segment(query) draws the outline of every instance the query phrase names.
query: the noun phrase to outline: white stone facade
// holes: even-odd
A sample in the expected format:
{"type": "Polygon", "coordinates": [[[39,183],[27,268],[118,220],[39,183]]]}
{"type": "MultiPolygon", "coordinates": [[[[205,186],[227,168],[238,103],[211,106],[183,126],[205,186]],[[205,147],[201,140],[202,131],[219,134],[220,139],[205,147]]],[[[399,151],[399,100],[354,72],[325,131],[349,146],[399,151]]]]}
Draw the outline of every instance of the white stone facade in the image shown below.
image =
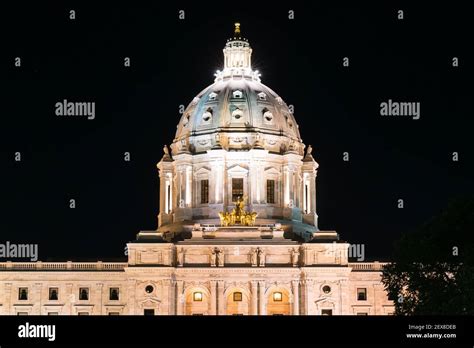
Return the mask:
{"type": "Polygon", "coordinates": [[[316,178],[318,167],[310,148],[303,144],[291,108],[274,92],[260,82],[260,74],[251,67],[251,49],[247,40],[242,38],[237,25],[234,37],[228,41],[224,49],[224,69],[216,73],[215,83],[203,90],[190,104],[181,117],[171,151],[164,147],[164,156],[158,164],[160,179],[160,207],[157,230],[139,232],[136,241],[128,244],[128,262],[118,263],[33,262],[29,263],[0,262],[0,314],[123,315],[385,315],[393,313],[393,302],[388,299],[381,282],[382,263],[348,263],[349,244],[341,241],[336,231],[319,231],[316,207],[316,178]],[[230,212],[239,198],[244,198],[246,211],[259,213],[254,226],[220,226],[219,212],[230,212]]]}
{"type": "MultiPolygon", "coordinates": [[[[290,266],[234,267],[226,265],[222,267],[193,267],[186,264],[182,267],[165,266],[157,267],[153,260],[153,267],[147,264],[135,265],[124,263],[0,263],[0,315],[51,315],[143,315],[147,309],[156,315],[308,315],[342,315],[386,315],[393,313],[393,302],[389,301],[380,282],[381,263],[360,263],[319,267],[290,266]],[[366,289],[366,299],[358,300],[358,289],[366,289]],[[110,299],[111,288],[118,288],[118,299],[110,299]],[[87,289],[88,297],[81,299],[80,289],[87,289]],[[50,299],[51,289],[57,289],[57,298],[50,299]],[[21,289],[27,289],[26,298],[20,299],[21,289]],[[281,301],[274,301],[275,293],[281,293],[281,301]],[[201,294],[201,301],[194,301],[195,294],[201,294]]],[[[231,247],[230,253],[235,250],[231,247]]]]}

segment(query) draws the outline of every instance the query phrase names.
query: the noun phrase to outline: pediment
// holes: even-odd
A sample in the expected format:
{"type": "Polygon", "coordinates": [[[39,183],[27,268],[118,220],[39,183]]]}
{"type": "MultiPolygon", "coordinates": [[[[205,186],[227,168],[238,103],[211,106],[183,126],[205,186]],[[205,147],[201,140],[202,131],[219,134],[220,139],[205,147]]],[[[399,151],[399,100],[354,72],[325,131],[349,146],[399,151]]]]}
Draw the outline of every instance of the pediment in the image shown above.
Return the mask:
{"type": "Polygon", "coordinates": [[[279,175],[280,173],[280,171],[274,167],[269,167],[265,168],[265,173],[268,174],[279,175]]]}
{"type": "Polygon", "coordinates": [[[202,175],[207,175],[211,172],[210,168],[206,167],[202,167],[197,170],[196,170],[194,174],[197,176],[202,175]]]}
{"type": "Polygon", "coordinates": [[[161,301],[156,298],[147,298],[147,299],[140,301],[139,304],[140,308],[154,307],[158,307],[161,303],[161,301]]]}
{"type": "Polygon", "coordinates": [[[248,169],[243,167],[239,165],[235,165],[231,167],[227,170],[229,172],[227,173],[238,174],[246,174],[248,173],[248,169]]]}

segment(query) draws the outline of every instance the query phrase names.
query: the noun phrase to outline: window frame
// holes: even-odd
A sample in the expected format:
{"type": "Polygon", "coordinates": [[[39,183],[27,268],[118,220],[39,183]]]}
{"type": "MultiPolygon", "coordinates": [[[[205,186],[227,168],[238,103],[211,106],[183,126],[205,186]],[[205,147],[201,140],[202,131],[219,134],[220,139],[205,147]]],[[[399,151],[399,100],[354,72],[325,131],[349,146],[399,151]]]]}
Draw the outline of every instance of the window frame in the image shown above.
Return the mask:
{"type": "Polygon", "coordinates": [[[59,299],[59,288],[57,287],[49,287],[48,290],[48,300],[51,301],[58,301],[59,299]],[[56,291],[56,297],[54,300],[51,295],[52,295],[52,291],[56,290],[54,291],[56,291]]]}
{"type": "Polygon", "coordinates": [[[120,288],[118,287],[110,287],[109,290],[109,300],[112,301],[119,301],[120,299],[120,288]],[[111,298],[114,297],[115,297],[115,296],[113,296],[114,292],[116,292],[116,294],[116,298],[111,298]]]}
{"type": "Polygon", "coordinates": [[[242,302],[243,300],[243,296],[242,292],[241,292],[238,291],[233,293],[233,301],[236,302],[242,302]]]}
{"type": "Polygon", "coordinates": [[[276,204],[276,180],[272,178],[268,178],[266,181],[266,200],[267,204],[276,204]],[[269,183],[272,183],[272,185],[269,185],[269,183]],[[270,195],[268,194],[271,193],[270,195]]]}
{"type": "Polygon", "coordinates": [[[367,295],[367,288],[357,288],[356,292],[357,300],[358,301],[367,301],[368,296],[367,295]],[[359,296],[362,295],[363,293],[363,296],[359,296]],[[362,290],[364,291],[359,291],[362,290]],[[362,297],[364,298],[361,298],[362,297]]]}
{"type": "Polygon", "coordinates": [[[90,297],[90,291],[88,287],[80,287],[79,290],[79,301],[88,301],[90,297]],[[82,294],[84,290],[86,294],[85,298],[86,299],[82,298],[82,294]]]}
{"type": "Polygon", "coordinates": [[[29,291],[28,287],[19,287],[18,290],[18,300],[21,301],[27,301],[29,296],[29,291]],[[26,295],[25,298],[22,298],[23,291],[24,291],[26,295]]]}
{"type": "Polygon", "coordinates": [[[244,178],[240,177],[232,177],[231,180],[231,195],[232,203],[238,202],[237,201],[237,197],[240,197],[241,201],[243,198],[245,193],[244,186],[245,185],[244,178]],[[241,182],[241,188],[234,188],[234,181],[237,182],[237,181],[241,182]],[[234,191],[238,191],[240,193],[234,193],[234,191]]]}
{"type": "Polygon", "coordinates": [[[209,179],[201,179],[200,182],[200,204],[209,204],[209,179]],[[207,183],[204,185],[202,184],[207,183]]]}

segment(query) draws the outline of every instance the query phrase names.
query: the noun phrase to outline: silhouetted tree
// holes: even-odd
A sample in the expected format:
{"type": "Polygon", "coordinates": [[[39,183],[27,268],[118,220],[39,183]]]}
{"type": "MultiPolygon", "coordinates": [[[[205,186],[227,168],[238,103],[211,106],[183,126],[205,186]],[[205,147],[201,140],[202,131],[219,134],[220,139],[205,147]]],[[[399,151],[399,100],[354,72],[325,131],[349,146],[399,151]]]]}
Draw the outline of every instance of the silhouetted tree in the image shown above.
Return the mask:
{"type": "Polygon", "coordinates": [[[392,263],[386,266],[383,272],[382,280],[389,295],[395,302],[396,315],[449,314],[474,314],[474,197],[456,199],[450,203],[446,210],[424,225],[416,232],[403,234],[395,246],[395,251],[392,263]]]}

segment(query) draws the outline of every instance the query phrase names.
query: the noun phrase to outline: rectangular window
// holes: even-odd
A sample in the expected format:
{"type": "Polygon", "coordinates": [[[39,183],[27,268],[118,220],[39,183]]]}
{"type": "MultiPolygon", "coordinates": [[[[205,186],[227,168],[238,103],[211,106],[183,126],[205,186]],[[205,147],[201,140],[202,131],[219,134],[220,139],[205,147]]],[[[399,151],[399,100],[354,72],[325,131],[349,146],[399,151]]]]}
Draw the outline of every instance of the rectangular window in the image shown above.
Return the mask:
{"type": "Polygon", "coordinates": [[[241,302],[242,300],[242,293],[240,292],[234,292],[233,295],[233,301],[236,302],[241,302]]]}
{"type": "Polygon", "coordinates": [[[28,312],[17,312],[17,315],[20,316],[27,316],[28,314],[28,312]]]}
{"type": "Polygon", "coordinates": [[[332,316],[332,309],[322,309],[321,311],[321,315],[332,316]]]}
{"type": "Polygon", "coordinates": [[[205,179],[207,180],[201,180],[201,204],[208,204],[209,202],[209,180],[205,179]]]}
{"type": "Polygon", "coordinates": [[[121,314],[118,312],[109,312],[108,315],[111,316],[118,316],[121,314]]]}
{"type": "Polygon", "coordinates": [[[57,316],[58,314],[58,312],[48,312],[48,315],[51,316],[57,316]]]}
{"type": "Polygon", "coordinates": [[[365,288],[358,288],[357,291],[357,300],[359,301],[363,301],[367,300],[367,289],[365,288]]]}
{"type": "Polygon", "coordinates": [[[119,288],[110,288],[109,297],[110,300],[119,300],[119,288]]]}
{"type": "Polygon", "coordinates": [[[86,316],[90,314],[87,312],[78,312],[78,315],[81,316],[86,316]]]}
{"type": "Polygon", "coordinates": [[[49,300],[58,300],[58,288],[49,288],[49,300]]]}
{"type": "Polygon", "coordinates": [[[19,295],[18,299],[21,300],[28,300],[28,288],[19,288],[19,292],[18,297],[19,295]]]}
{"type": "Polygon", "coordinates": [[[79,288],[79,300],[89,300],[89,289],[87,288],[79,288]]]}
{"type": "Polygon", "coordinates": [[[275,180],[267,180],[267,188],[266,186],[267,192],[267,203],[270,204],[275,204],[275,180]]]}
{"type": "Polygon", "coordinates": [[[232,181],[232,202],[237,202],[238,198],[243,199],[243,193],[244,195],[243,186],[243,178],[233,178],[232,181]]]}
{"type": "Polygon", "coordinates": [[[153,309],[144,309],[144,315],[149,316],[147,315],[151,316],[154,316],[155,314],[155,310],[153,309]]]}
{"type": "Polygon", "coordinates": [[[202,292],[194,292],[193,295],[193,301],[202,302],[203,298],[202,292]]]}
{"type": "Polygon", "coordinates": [[[364,312],[360,312],[356,314],[359,316],[366,316],[369,314],[364,312]]]}

